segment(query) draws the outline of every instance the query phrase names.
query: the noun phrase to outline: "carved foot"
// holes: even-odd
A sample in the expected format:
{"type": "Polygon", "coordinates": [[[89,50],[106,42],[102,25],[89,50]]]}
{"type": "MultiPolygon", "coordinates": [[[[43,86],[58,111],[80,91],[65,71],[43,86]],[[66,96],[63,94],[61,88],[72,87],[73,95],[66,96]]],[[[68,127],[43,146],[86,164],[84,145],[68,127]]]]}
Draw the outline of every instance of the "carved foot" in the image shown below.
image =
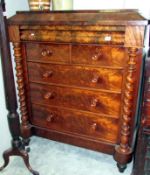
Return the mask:
{"type": "Polygon", "coordinates": [[[117,167],[118,167],[120,173],[123,173],[127,167],[126,163],[125,165],[124,165],[117,163],[117,167]]]}
{"type": "Polygon", "coordinates": [[[10,154],[12,151],[12,149],[8,149],[10,150],[6,150],[3,154],[4,164],[1,168],[0,166],[0,171],[1,171],[7,166],[9,162],[9,158],[10,154]]]}
{"type": "Polygon", "coordinates": [[[25,150],[21,150],[19,153],[20,155],[23,159],[26,166],[30,172],[34,175],[39,175],[39,173],[31,168],[29,161],[29,157],[27,152],[25,150]]]}
{"type": "Polygon", "coordinates": [[[4,152],[3,156],[4,160],[4,164],[1,168],[0,166],[0,171],[1,171],[8,165],[9,161],[9,157],[14,155],[15,156],[21,156],[23,159],[26,166],[30,172],[34,175],[39,175],[39,173],[31,168],[29,161],[29,157],[27,151],[22,149],[16,148],[12,148],[4,152]]]}

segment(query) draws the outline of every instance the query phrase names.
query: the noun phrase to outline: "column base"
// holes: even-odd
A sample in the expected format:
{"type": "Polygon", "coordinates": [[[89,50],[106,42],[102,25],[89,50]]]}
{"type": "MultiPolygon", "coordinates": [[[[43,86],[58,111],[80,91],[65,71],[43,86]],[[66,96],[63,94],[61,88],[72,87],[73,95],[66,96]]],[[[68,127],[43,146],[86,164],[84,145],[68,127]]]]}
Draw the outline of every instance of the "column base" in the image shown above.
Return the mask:
{"type": "Polygon", "coordinates": [[[119,172],[124,172],[124,171],[126,168],[128,163],[130,163],[132,159],[132,150],[130,149],[125,152],[123,152],[120,148],[120,146],[116,146],[115,148],[114,159],[116,160],[118,169],[119,169],[119,172]]]}

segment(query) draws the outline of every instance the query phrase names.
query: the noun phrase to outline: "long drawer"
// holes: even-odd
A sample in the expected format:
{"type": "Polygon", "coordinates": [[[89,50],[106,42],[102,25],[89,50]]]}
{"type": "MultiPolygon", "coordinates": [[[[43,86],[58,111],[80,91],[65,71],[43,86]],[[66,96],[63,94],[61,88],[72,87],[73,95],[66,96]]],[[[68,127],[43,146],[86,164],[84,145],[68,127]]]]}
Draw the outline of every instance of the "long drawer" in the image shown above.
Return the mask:
{"type": "Polygon", "coordinates": [[[45,128],[51,129],[64,132],[69,132],[75,134],[84,135],[88,137],[94,138],[98,140],[106,140],[115,143],[117,142],[118,130],[119,120],[113,118],[105,117],[98,115],[89,114],[77,111],[60,109],[55,107],[50,107],[32,104],[32,112],[31,123],[34,125],[39,126],[45,128]]]}
{"type": "Polygon", "coordinates": [[[123,70],[119,69],[119,70],[114,69],[98,68],[93,68],[89,67],[64,65],[48,64],[43,64],[28,62],[29,80],[34,82],[51,83],[61,84],[65,85],[76,86],[88,87],[107,90],[121,91],[122,81],[123,70]]]}
{"type": "Polygon", "coordinates": [[[53,86],[43,85],[35,83],[30,83],[30,91],[31,101],[33,102],[37,102],[41,104],[44,104],[63,107],[72,108],[80,110],[89,111],[98,113],[103,114],[115,116],[120,116],[121,98],[121,94],[119,93],[112,93],[100,92],[75,88],[65,87],[53,86]]]}
{"type": "Polygon", "coordinates": [[[36,41],[53,42],[72,43],[83,43],[87,44],[91,43],[100,44],[104,44],[108,45],[110,44],[119,45],[123,45],[125,41],[125,38],[124,31],[102,31],[104,32],[97,31],[99,32],[93,31],[75,31],[53,30],[45,30],[41,29],[43,30],[22,30],[21,33],[21,40],[24,41],[36,41]]]}

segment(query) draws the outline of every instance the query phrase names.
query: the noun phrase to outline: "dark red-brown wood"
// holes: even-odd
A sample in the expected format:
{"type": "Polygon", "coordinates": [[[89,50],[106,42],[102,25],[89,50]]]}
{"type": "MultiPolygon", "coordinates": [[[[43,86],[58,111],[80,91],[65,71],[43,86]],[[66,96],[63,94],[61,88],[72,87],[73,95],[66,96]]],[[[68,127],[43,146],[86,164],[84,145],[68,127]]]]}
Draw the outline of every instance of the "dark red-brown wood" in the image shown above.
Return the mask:
{"type": "Polygon", "coordinates": [[[138,93],[140,86],[140,75],[142,67],[142,59],[145,28],[147,22],[137,11],[129,10],[119,10],[117,11],[85,11],[53,12],[19,12],[9,20],[9,34],[10,40],[14,45],[16,65],[20,104],[22,116],[22,134],[25,138],[31,135],[37,135],[59,141],[101,151],[106,153],[113,154],[120,170],[123,171],[127,163],[131,161],[133,152],[134,136],[136,133],[135,125],[136,121],[138,93]]]}
{"type": "Polygon", "coordinates": [[[2,67],[3,73],[4,87],[5,93],[6,107],[8,111],[7,120],[8,118],[8,124],[10,132],[12,139],[11,143],[12,147],[4,152],[3,155],[4,162],[3,166],[0,167],[0,171],[1,171],[8,165],[10,156],[21,156],[23,159],[25,164],[31,173],[35,175],[38,175],[39,173],[33,170],[30,165],[29,162],[29,157],[25,147],[26,145],[26,141],[21,139],[20,125],[19,116],[17,112],[17,107],[16,92],[15,88],[13,72],[11,58],[10,54],[10,50],[8,36],[7,20],[5,16],[3,16],[3,11],[5,11],[5,3],[4,1],[0,1],[0,48],[2,67]]]}

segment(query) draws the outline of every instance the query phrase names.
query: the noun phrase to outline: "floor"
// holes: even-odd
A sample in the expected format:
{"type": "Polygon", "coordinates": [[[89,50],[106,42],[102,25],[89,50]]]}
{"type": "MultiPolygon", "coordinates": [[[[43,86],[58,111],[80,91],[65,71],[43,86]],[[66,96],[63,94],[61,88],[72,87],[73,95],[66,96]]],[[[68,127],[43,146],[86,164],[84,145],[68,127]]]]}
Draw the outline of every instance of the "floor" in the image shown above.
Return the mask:
{"type": "MultiPolygon", "coordinates": [[[[128,167],[123,174],[118,172],[115,161],[113,160],[112,156],[93,151],[73,146],[61,143],[60,143],[37,137],[32,137],[31,139],[30,146],[31,150],[29,154],[30,154],[30,162],[32,166],[35,170],[39,171],[40,175],[122,175],[130,175],[131,173],[132,163],[128,165],[128,167]]],[[[9,165],[0,173],[2,175],[28,175],[30,174],[26,168],[21,158],[17,157],[12,157],[11,156],[9,165]]],[[[0,158],[0,164],[2,164],[2,155],[0,158]]]]}

